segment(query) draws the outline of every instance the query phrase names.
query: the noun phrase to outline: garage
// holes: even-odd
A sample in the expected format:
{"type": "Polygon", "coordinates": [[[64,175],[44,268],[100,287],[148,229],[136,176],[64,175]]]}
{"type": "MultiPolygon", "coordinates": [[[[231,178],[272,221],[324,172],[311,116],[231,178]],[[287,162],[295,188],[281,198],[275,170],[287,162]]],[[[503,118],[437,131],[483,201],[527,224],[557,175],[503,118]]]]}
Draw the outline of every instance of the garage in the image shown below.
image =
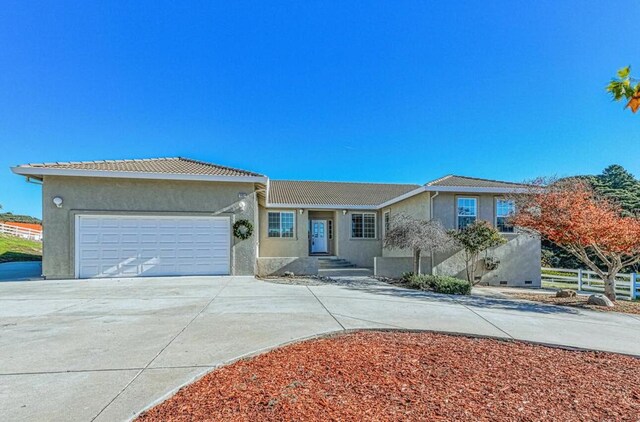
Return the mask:
{"type": "Polygon", "coordinates": [[[194,216],[99,215],[76,215],[75,228],[75,278],[114,277],[181,276],[188,275],[230,275],[230,219],[226,217],[194,216]]]}

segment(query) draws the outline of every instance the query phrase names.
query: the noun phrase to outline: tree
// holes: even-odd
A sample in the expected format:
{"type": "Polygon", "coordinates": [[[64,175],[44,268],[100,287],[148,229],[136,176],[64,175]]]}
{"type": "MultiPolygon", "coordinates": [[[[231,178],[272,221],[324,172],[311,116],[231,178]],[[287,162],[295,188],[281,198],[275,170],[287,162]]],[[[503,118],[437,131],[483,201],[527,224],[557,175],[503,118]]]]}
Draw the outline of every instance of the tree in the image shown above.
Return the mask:
{"type": "Polygon", "coordinates": [[[603,170],[602,174],[592,177],[589,181],[597,194],[610,199],[619,204],[624,215],[630,216],[637,215],[640,210],[640,183],[634,176],[621,166],[613,164],[603,170]]]}
{"type": "Polygon", "coordinates": [[[400,213],[391,217],[389,229],[385,232],[384,247],[391,249],[408,249],[412,251],[413,255],[413,270],[414,274],[421,274],[421,260],[424,253],[430,253],[445,251],[452,248],[454,244],[451,238],[440,222],[436,220],[423,220],[414,218],[403,213],[400,213]]]}
{"type": "MultiPolygon", "coordinates": [[[[575,178],[588,182],[597,194],[609,199],[620,205],[623,215],[628,216],[636,216],[640,215],[640,182],[634,176],[621,166],[616,164],[606,167],[600,175],[593,175],[575,176],[575,178]]],[[[548,240],[543,238],[542,243],[543,261],[543,266],[557,267],[573,269],[583,268],[584,264],[572,254],[548,240]]],[[[636,272],[640,269],[637,265],[622,268],[622,272],[636,272]]],[[[591,252],[590,257],[598,263],[598,258],[591,252]]]]}
{"type": "Polygon", "coordinates": [[[479,262],[480,255],[484,253],[486,258],[489,249],[506,243],[506,239],[493,227],[486,221],[477,221],[460,230],[451,232],[451,235],[459,247],[463,249],[465,257],[467,280],[473,285],[477,284],[475,276],[479,262]]]}
{"type": "Polygon", "coordinates": [[[640,107],[640,82],[636,79],[630,76],[631,67],[629,66],[617,70],[617,77],[613,78],[606,89],[612,96],[614,101],[628,100],[628,101],[624,108],[630,108],[633,113],[636,113],[640,107]]]}
{"type": "Polygon", "coordinates": [[[597,194],[593,188],[584,180],[570,179],[549,182],[541,179],[531,185],[529,192],[517,196],[516,212],[512,219],[512,223],[521,229],[537,233],[570,253],[604,280],[606,296],[615,302],[615,276],[623,267],[633,265],[640,262],[640,219],[630,216],[623,216],[621,206],[597,194]]]}

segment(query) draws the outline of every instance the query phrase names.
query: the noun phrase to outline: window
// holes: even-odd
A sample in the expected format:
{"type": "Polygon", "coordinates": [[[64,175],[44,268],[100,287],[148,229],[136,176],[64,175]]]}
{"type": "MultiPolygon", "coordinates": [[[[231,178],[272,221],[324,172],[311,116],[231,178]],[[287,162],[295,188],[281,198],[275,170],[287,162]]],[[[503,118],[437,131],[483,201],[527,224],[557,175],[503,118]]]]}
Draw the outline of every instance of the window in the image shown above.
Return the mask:
{"type": "Polygon", "coordinates": [[[386,211],[384,214],[384,232],[385,236],[386,234],[389,230],[390,226],[390,211],[386,211]]]}
{"type": "Polygon", "coordinates": [[[333,221],[328,219],[327,224],[328,238],[331,239],[333,239],[333,221]]]}
{"type": "Polygon", "coordinates": [[[458,229],[463,229],[476,221],[477,217],[477,198],[459,197],[457,200],[457,225],[458,229]]]}
{"type": "Polygon", "coordinates": [[[294,212],[268,212],[268,237],[293,238],[294,228],[294,212]]]}
{"type": "Polygon", "coordinates": [[[509,216],[512,216],[515,211],[515,204],[513,200],[501,199],[496,199],[496,228],[501,232],[510,233],[514,232],[514,227],[508,223],[509,216]]]}
{"type": "Polygon", "coordinates": [[[376,234],[375,227],[375,213],[355,213],[351,215],[352,222],[351,223],[351,238],[360,238],[371,239],[375,238],[376,234]]]}

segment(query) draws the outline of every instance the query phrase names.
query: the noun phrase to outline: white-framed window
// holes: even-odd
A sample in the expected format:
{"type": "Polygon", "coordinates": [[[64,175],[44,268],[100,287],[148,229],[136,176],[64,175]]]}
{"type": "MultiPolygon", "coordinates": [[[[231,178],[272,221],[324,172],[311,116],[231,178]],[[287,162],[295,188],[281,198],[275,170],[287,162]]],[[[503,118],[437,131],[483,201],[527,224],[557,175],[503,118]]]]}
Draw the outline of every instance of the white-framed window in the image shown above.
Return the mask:
{"type": "Polygon", "coordinates": [[[457,228],[461,230],[474,223],[477,219],[477,198],[471,197],[457,197],[457,228]]]}
{"type": "Polygon", "coordinates": [[[374,239],[376,236],[376,213],[352,213],[351,216],[351,238],[358,239],[374,239]]]}
{"type": "Polygon", "coordinates": [[[515,210],[515,201],[501,198],[496,198],[496,227],[500,232],[507,233],[514,233],[514,227],[508,223],[508,219],[514,214],[515,210]]]}
{"type": "Polygon", "coordinates": [[[295,212],[268,212],[268,237],[275,238],[294,238],[294,220],[295,212]]]}
{"type": "Polygon", "coordinates": [[[384,232],[385,237],[390,228],[390,211],[385,211],[383,215],[384,231],[384,232]]]}

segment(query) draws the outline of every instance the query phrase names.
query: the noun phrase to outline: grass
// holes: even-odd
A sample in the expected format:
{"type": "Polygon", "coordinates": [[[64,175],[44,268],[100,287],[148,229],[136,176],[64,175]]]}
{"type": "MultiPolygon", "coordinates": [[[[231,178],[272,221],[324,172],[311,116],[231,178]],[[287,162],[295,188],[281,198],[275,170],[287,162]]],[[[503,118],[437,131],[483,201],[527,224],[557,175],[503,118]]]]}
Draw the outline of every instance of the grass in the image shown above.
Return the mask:
{"type": "Polygon", "coordinates": [[[23,261],[40,261],[42,258],[42,243],[40,242],[7,235],[0,235],[0,263],[23,261]]]}
{"type": "Polygon", "coordinates": [[[568,289],[577,290],[579,284],[575,283],[565,282],[555,282],[543,280],[542,283],[542,287],[545,288],[564,289],[568,289]]]}

